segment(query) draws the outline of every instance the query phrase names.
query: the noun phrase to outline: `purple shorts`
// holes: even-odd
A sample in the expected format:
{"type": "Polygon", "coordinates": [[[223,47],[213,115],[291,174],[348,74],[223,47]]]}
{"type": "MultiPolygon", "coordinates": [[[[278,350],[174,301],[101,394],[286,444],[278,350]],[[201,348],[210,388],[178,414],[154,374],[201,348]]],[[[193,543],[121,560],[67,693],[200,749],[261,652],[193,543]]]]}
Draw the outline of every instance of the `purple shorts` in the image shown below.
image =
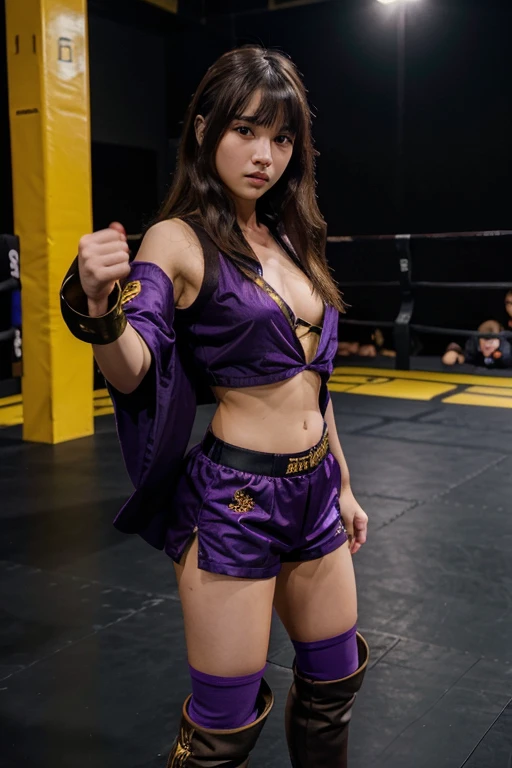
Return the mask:
{"type": "Polygon", "coordinates": [[[244,578],[269,578],[278,575],[282,562],[299,562],[317,559],[337,549],[348,539],[341,517],[339,502],[341,475],[339,464],[329,449],[327,430],[324,425],[324,434],[319,443],[308,451],[294,456],[256,452],[230,445],[216,438],[208,430],[202,443],[191,449],[184,460],[184,469],[179,479],[173,503],[175,512],[166,537],[165,551],[175,562],[179,562],[192,536],[198,534],[198,567],[209,572],[244,578]]]}

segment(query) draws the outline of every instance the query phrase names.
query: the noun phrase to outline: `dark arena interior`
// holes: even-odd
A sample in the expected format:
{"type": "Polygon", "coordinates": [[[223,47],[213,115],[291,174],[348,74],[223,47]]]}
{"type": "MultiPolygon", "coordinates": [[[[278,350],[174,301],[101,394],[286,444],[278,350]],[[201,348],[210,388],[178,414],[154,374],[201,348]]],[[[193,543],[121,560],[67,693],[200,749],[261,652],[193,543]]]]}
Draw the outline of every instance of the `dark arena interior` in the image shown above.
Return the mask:
{"type": "MultiPolygon", "coordinates": [[[[367,542],[352,556],[357,583],[357,627],[370,649],[364,682],[353,703],[348,750],[331,746],[351,716],[325,717],[324,752],[307,748],[310,724],[298,757],[289,755],[284,726],[288,692],[294,679],[294,644],[274,609],[264,677],[274,695],[274,706],[249,758],[253,768],[512,768],[512,221],[508,187],[512,170],[512,5],[507,0],[3,0],[1,14],[2,197],[0,234],[0,500],[2,768],[165,768],[246,768],[249,759],[195,745],[200,728],[184,737],[182,709],[191,689],[182,603],[171,559],[138,536],[121,533],[111,523],[134,489],[120,449],[112,396],[88,346],[71,335],[61,315],[59,291],[81,237],[119,221],[125,226],[132,264],[175,174],[186,110],[203,75],[224,52],[250,44],[287,53],[303,77],[312,114],[318,206],[327,224],[326,259],[347,306],[340,315],[328,388],[354,494],[369,520],[367,542]]],[[[201,442],[218,406],[211,401],[197,406],[187,451],[201,442]]],[[[248,647],[258,628],[249,622],[243,630],[248,647]]],[[[334,617],[341,607],[333,597],[328,609],[334,617]]]]}

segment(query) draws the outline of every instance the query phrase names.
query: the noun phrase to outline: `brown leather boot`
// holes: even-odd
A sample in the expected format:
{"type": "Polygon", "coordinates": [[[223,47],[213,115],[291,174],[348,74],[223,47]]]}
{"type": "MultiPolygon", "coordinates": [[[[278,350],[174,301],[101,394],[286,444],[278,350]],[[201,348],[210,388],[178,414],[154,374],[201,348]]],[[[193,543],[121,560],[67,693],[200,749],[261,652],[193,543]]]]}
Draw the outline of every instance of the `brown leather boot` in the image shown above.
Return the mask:
{"type": "Polygon", "coordinates": [[[237,729],[225,730],[215,730],[203,728],[195,724],[188,715],[188,706],[191,696],[188,697],[183,706],[179,735],[175,741],[168,759],[167,768],[220,768],[246,768],[249,764],[249,756],[262,730],[274,702],[273,694],[266,681],[262,678],[257,703],[259,713],[257,719],[248,725],[237,729]]]}
{"type": "Polygon", "coordinates": [[[333,681],[316,681],[301,677],[294,664],[294,681],[289,693],[285,711],[286,736],[293,768],[348,768],[348,734],[352,708],[356,694],[362,684],[369,658],[369,648],[363,637],[357,632],[359,668],[349,677],[333,681]]]}

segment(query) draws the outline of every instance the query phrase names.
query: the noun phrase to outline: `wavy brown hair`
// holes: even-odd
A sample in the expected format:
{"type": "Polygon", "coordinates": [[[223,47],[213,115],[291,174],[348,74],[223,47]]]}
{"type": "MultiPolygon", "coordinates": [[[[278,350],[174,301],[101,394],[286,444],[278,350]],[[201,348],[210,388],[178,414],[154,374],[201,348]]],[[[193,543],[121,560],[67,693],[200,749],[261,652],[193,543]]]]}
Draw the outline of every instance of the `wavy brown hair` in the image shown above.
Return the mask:
{"type": "Polygon", "coordinates": [[[233,120],[240,118],[257,89],[261,92],[260,105],[254,117],[257,125],[270,127],[279,121],[295,134],[292,156],[282,178],[256,202],[257,220],[282,224],[297,253],[304,271],[323,300],[344,312],[344,307],[337,285],[332,276],[325,255],[327,225],[318,208],[316,197],[315,158],[319,153],[314,149],[311,133],[311,114],[305,89],[299,73],[292,61],[281,52],[252,45],[235,49],[221,56],[208,70],[198,87],[186,114],[173,183],[155,221],[173,218],[192,218],[198,221],[220,250],[242,267],[238,254],[254,259],[255,255],[238,226],[235,205],[221,181],[216,169],[215,160],[217,147],[233,120]],[[194,125],[197,114],[205,117],[205,127],[202,143],[197,142],[194,125]]]}

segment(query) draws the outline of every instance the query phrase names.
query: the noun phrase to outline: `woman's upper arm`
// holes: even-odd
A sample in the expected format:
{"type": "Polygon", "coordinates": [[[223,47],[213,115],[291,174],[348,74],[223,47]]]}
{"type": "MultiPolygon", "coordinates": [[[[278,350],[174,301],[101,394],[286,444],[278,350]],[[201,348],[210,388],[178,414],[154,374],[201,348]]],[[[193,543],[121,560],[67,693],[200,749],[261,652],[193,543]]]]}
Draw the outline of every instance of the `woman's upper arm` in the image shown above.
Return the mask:
{"type": "Polygon", "coordinates": [[[165,272],[174,285],[175,301],[177,305],[188,278],[188,271],[187,266],[192,262],[191,256],[197,249],[197,239],[191,229],[183,222],[178,219],[170,219],[159,222],[151,227],[145,234],[138,252],[135,261],[146,261],[153,262],[165,272]]]}

